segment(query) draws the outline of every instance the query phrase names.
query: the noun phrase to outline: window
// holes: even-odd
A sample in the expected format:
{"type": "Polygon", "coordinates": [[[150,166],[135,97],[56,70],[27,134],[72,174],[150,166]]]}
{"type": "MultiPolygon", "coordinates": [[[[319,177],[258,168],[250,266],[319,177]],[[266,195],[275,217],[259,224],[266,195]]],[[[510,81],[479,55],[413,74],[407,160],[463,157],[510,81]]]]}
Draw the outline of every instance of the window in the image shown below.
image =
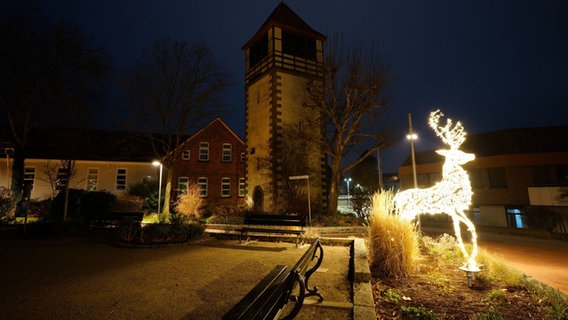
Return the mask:
{"type": "Polygon", "coordinates": [[[199,147],[199,161],[208,161],[209,159],[209,143],[207,142],[200,142],[199,147]]]}
{"type": "Polygon", "coordinates": [[[97,190],[98,178],[98,168],[90,168],[88,169],[87,180],[87,191],[93,191],[97,190]]]}
{"type": "Polygon", "coordinates": [[[188,148],[187,150],[183,150],[182,155],[182,160],[190,160],[190,151],[188,148]]]}
{"type": "Polygon", "coordinates": [[[488,168],[489,186],[492,188],[507,188],[507,184],[505,168],[503,167],[499,167],[495,168],[488,168]]]}
{"type": "Polygon", "coordinates": [[[126,190],[127,180],[127,170],[125,169],[117,169],[116,180],[116,190],[126,190]]]}
{"type": "Polygon", "coordinates": [[[198,181],[199,194],[201,198],[207,197],[208,193],[207,191],[208,189],[208,178],[204,177],[200,177],[199,176],[198,181]]]}
{"type": "Polygon", "coordinates": [[[232,145],[227,143],[224,143],[222,147],[222,161],[225,162],[230,162],[232,159],[232,145]]]}
{"type": "Polygon", "coordinates": [[[246,195],[245,182],[245,178],[239,178],[239,197],[244,197],[246,195]]]}
{"type": "Polygon", "coordinates": [[[187,194],[188,187],[189,183],[189,178],[187,177],[179,177],[178,180],[178,196],[187,194]]]}
{"type": "Polygon", "coordinates": [[[240,160],[241,162],[245,162],[246,158],[246,156],[244,152],[240,154],[240,160]]]}
{"type": "Polygon", "coordinates": [[[477,188],[479,189],[484,188],[483,180],[482,171],[481,169],[472,169],[468,171],[468,175],[471,183],[472,188],[477,188]]]}
{"type": "Polygon", "coordinates": [[[66,186],[68,182],[68,169],[66,168],[59,168],[58,171],[56,181],[56,189],[59,190],[63,190],[66,186]]]}
{"type": "Polygon", "coordinates": [[[221,197],[230,197],[231,195],[231,179],[227,177],[223,177],[221,181],[221,197]]]}
{"type": "Polygon", "coordinates": [[[25,167],[24,169],[24,173],[23,180],[24,186],[30,185],[30,189],[28,190],[32,190],[33,188],[34,183],[35,179],[35,168],[33,167],[25,167]]]}

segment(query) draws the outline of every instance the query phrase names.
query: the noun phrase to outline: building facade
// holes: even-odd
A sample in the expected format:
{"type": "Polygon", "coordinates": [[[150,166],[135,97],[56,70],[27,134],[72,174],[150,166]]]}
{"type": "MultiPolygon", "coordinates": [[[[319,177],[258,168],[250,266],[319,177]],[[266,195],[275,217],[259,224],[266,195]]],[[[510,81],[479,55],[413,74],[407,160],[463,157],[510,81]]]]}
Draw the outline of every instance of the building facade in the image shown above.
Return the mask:
{"type": "MultiPolygon", "coordinates": [[[[462,166],[467,170],[473,190],[473,195],[470,215],[475,224],[483,226],[492,226],[518,228],[526,227],[523,222],[523,216],[527,207],[534,206],[550,209],[563,217],[555,231],[566,233],[568,228],[568,202],[560,200],[560,194],[568,185],[568,126],[510,129],[469,136],[463,145],[462,150],[476,154],[476,159],[462,166]]],[[[427,188],[441,180],[444,158],[432,151],[416,152],[416,167],[418,188],[427,188]]],[[[399,169],[399,173],[402,189],[413,188],[413,181],[411,160],[407,160],[399,169]]]]}
{"type": "Polygon", "coordinates": [[[322,210],[325,202],[325,158],[317,145],[308,143],[306,137],[313,141],[321,141],[323,132],[321,126],[308,125],[309,122],[320,118],[314,109],[305,107],[308,100],[306,87],[310,81],[323,81],[323,44],[326,38],[308,25],[282,1],[256,33],[243,47],[246,58],[245,74],[246,110],[245,136],[247,164],[246,168],[247,194],[253,201],[255,211],[275,211],[286,210],[285,190],[294,182],[288,180],[290,176],[308,176],[313,210],[322,210]]]}
{"type": "Polygon", "coordinates": [[[226,123],[218,117],[194,134],[178,147],[180,149],[179,158],[174,161],[172,183],[173,197],[185,193],[190,184],[197,184],[200,195],[205,201],[210,209],[217,207],[242,207],[246,204],[245,179],[245,143],[226,123]]]}

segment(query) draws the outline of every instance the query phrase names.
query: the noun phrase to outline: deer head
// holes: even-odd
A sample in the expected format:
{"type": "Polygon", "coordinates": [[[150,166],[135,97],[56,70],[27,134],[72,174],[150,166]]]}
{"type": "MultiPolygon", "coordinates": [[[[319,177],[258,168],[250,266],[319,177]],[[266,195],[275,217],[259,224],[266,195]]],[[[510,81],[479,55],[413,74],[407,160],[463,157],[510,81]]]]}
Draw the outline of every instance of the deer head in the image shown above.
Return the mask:
{"type": "Polygon", "coordinates": [[[446,161],[450,160],[454,164],[462,165],[474,159],[475,155],[470,153],[466,153],[459,150],[460,145],[465,141],[466,133],[463,126],[459,121],[454,125],[452,120],[447,118],[445,127],[439,126],[439,121],[443,114],[439,109],[430,113],[429,124],[436,134],[446,144],[451,148],[448,150],[437,150],[436,152],[442,156],[446,157],[446,161]]]}

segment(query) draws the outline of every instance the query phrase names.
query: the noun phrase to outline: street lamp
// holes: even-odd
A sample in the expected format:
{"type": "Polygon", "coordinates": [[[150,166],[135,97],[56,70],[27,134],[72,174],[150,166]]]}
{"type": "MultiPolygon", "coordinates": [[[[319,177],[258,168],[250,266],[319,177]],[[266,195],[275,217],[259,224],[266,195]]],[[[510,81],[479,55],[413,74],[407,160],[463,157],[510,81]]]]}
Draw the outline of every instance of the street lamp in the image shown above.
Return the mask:
{"type": "Polygon", "coordinates": [[[347,178],[343,180],[346,181],[347,185],[347,190],[348,200],[349,205],[350,203],[350,189],[349,185],[352,180],[351,178],[347,178]]]}
{"type": "Polygon", "coordinates": [[[411,154],[412,164],[413,176],[414,188],[417,188],[417,181],[416,166],[415,155],[414,146],[414,142],[418,137],[416,133],[414,131],[412,127],[412,122],[411,113],[408,113],[409,131],[407,135],[407,139],[410,140],[411,154]]]}
{"type": "Polygon", "coordinates": [[[308,218],[310,228],[311,226],[311,207],[310,194],[310,190],[309,175],[301,175],[299,176],[289,176],[289,180],[307,180],[307,185],[308,193],[307,191],[308,201],[308,218]]]}
{"type": "Polygon", "coordinates": [[[158,216],[160,216],[161,202],[161,194],[162,178],[162,174],[163,166],[161,162],[157,161],[153,161],[152,164],[154,166],[159,166],[160,169],[159,174],[159,185],[158,204],[158,208],[157,212],[158,216]]]}

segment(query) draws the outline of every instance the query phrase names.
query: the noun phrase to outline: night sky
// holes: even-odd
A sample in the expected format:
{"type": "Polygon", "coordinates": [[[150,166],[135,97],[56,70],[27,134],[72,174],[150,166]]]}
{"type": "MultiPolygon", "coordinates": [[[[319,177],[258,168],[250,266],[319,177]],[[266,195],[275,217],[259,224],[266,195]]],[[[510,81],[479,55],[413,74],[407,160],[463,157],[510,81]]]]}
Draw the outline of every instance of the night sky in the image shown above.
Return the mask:
{"type": "MultiPolygon", "coordinates": [[[[346,38],[359,37],[370,43],[377,44],[385,61],[390,64],[394,72],[396,91],[385,115],[386,124],[392,135],[392,147],[381,153],[385,172],[394,172],[409,154],[409,145],[405,137],[408,126],[407,113],[412,113],[413,126],[421,138],[414,143],[417,151],[440,147],[441,143],[427,126],[427,115],[438,107],[450,118],[462,121],[467,132],[471,134],[510,128],[561,125],[568,125],[568,0],[531,1],[523,0],[382,0],[324,0],[286,0],[286,4],[316,30],[330,37],[340,33],[346,38]]],[[[53,20],[63,18],[76,24],[87,34],[93,36],[96,44],[105,46],[113,57],[118,71],[128,67],[158,39],[168,38],[173,41],[200,42],[210,46],[217,58],[232,74],[233,82],[224,99],[226,112],[219,115],[244,139],[244,55],[241,46],[250,39],[278,4],[280,0],[256,0],[162,1],[132,0],[108,1],[46,0],[34,2],[53,20]]],[[[125,107],[125,101],[114,95],[105,108],[119,114],[125,107]]],[[[2,1],[1,9],[23,1],[2,1]]]]}

